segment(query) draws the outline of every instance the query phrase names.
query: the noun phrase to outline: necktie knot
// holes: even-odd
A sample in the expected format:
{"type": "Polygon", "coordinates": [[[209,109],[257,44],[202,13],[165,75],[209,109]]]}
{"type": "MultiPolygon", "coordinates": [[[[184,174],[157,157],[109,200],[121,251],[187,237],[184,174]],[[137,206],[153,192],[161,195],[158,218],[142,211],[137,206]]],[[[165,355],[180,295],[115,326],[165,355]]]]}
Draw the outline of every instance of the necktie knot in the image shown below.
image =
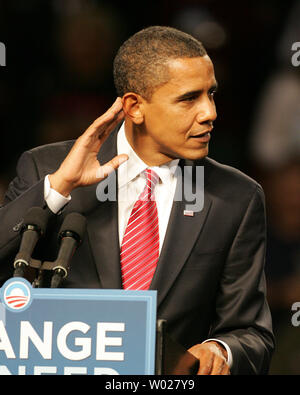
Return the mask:
{"type": "Polygon", "coordinates": [[[159,177],[155,171],[150,169],[146,169],[144,172],[146,176],[145,199],[150,200],[154,192],[154,189],[159,179],[159,177]]]}

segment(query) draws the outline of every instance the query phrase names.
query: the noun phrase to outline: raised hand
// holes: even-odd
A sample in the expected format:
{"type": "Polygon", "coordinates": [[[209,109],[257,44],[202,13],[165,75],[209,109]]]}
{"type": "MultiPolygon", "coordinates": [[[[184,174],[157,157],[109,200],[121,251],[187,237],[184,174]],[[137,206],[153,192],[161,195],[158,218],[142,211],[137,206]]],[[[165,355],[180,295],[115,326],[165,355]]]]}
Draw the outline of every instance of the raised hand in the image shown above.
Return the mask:
{"type": "Polygon", "coordinates": [[[118,97],[111,107],[101,116],[94,121],[89,127],[76,141],[69,153],[56,172],[50,175],[49,178],[51,187],[64,196],[68,196],[72,190],[78,187],[91,185],[99,182],[106,177],[128,159],[127,155],[123,154],[116,156],[110,161],[102,165],[99,162],[97,156],[102,145],[114,128],[124,117],[121,98],[118,97]]]}

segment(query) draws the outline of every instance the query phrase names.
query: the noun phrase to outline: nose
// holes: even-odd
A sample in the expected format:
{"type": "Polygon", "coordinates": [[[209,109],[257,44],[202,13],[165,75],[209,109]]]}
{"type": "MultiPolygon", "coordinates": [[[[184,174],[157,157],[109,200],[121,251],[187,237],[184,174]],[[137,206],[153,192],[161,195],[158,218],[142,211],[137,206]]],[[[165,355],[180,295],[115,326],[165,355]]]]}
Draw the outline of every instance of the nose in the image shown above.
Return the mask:
{"type": "Polygon", "coordinates": [[[199,102],[197,110],[196,121],[200,124],[207,123],[211,123],[215,121],[217,117],[216,107],[213,98],[212,98],[208,96],[204,96],[200,102],[199,102]]]}

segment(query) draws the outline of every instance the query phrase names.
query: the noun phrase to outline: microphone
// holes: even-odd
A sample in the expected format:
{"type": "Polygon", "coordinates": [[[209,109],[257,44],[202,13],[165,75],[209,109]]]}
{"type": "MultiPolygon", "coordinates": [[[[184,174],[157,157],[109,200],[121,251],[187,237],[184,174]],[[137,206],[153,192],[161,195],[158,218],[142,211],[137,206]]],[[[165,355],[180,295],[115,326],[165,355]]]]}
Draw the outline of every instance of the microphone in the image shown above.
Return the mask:
{"type": "Polygon", "coordinates": [[[60,247],[58,255],[56,261],[52,263],[54,265],[52,270],[54,271],[51,282],[51,288],[58,288],[62,281],[68,274],[68,270],[71,259],[76,250],[82,241],[83,237],[86,227],[86,218],[82,215],[78,213],[74,212],[67,215],[60,229],[59,235],[60,247]]]}
{"type": "Polygon", "coordinates": [[[22,233],[22,237],[19,251],[15,258],[14,263],[14,269],[13,277],[23,277],[26,269],[30,264],[31,256],[36,245],[39,239],[45,232],[50,214],[50,212],[39,207],[33,207],[29,209],[24,218],[21,233],[22,233]]]}

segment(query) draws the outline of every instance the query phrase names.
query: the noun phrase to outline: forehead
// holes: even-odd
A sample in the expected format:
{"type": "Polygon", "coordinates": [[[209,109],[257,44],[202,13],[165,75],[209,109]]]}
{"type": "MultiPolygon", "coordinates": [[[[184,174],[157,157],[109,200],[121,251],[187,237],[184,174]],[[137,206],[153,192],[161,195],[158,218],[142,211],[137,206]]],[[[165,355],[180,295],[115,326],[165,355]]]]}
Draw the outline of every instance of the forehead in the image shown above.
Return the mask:
{"type": "Polygon", "coordinates": [[[155,93],[181,94],[191,90],[209,90],[212,86],[216,84],[216,81],[213,64],[209,57],[206,55],[202,57],[170,59],[167,65],[169,74],[169,78],[168,82],[159,88],[155,93]]]}

